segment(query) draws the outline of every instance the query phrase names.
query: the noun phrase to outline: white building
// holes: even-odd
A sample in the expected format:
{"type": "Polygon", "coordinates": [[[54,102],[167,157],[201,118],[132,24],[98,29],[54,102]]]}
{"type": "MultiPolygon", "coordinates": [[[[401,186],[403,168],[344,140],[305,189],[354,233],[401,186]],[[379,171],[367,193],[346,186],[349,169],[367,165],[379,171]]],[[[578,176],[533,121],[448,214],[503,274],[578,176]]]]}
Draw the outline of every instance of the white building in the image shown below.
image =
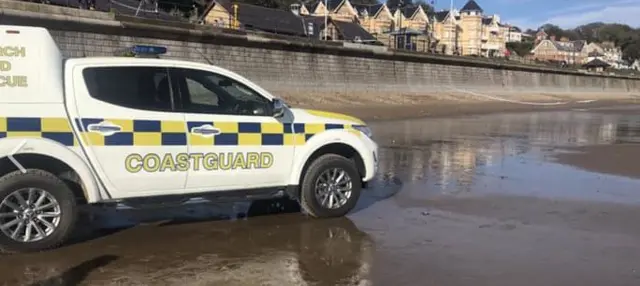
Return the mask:
{"type": "Polygon", "coordinates": [[[587,62],[597,58],[611,65],[612,68],[617,69],[624,69],[628,68],[628,64],[622,59],[623,54],[620,47],[616,47],[613,42],[605,42],[603,43],[590,43],[587,48],[588,55],[587,62]]]}
{"type": "Polygon", "coordinates": [[[521,30],[517,27],[513,26],[509,26],[509,29],[506,29],[505,32],[504,38],[507,43],[512,42],[522,42],[523,36],[523,34],[521,30]]]}

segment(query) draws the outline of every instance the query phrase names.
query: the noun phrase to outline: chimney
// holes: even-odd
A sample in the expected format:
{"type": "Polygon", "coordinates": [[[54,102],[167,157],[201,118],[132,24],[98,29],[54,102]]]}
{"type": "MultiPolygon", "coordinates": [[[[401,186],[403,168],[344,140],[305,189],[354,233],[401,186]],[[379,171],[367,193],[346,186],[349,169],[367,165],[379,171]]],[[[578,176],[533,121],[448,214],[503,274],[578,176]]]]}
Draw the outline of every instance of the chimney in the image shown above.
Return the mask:
{"type": "Polygon", "coordinates": [[[299,3],[295,3],[290,5],[290,8],[293,14],[295,14],[297,16],[301,15],[300,14],[301,7],[299,3]]]}

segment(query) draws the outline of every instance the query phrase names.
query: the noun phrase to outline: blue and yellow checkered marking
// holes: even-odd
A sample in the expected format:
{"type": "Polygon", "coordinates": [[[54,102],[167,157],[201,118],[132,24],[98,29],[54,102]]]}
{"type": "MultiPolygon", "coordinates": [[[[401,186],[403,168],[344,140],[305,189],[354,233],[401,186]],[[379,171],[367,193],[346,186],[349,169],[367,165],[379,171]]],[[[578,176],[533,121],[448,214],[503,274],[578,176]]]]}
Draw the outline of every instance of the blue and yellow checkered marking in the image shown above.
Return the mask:
{"type": "Polygon", "coordinates": [[[76,124],[82,132],[83,137],[91,146],[187,146],[185,122],[180,121],[145,120],[97,118],[83,118],[82,120],[76,119],[76,124]],[[88,126],[92,124],[96,124],[104,121],[108,121],[121,127],[121,131],[112,135],[106,136],[102,134],[88,131],[88,126]]]}
{"type": "Polygon", "coordinates": [[[61,118],[19,117],[0,117],[0,138],[47,138],[58,142],[66,146],[77,146],[78,144],[70,125],[67,119],[63,117],[61,118]]]}
{"type": "MultiPolygon", "coordinates": [[[[272,122],[268,123],[252,122],[221,122],[191,121],[187,122],[181,121],[149,120],[94,118],[75,119],[76,126],[82,131],[81,135],[86,143],[93,146],[184,146],[188,144],[199,146],[284,146],[303,145],[314,135],[328,130],[337,129],[354,130],[352,125],[313,123],[280,123],[272,122]],[[88,131],[88,125],[100,123],[106,120],[121,127],[121,131],[108,136],[98,133],[88,131]],[[220,130],[220,134],[209,137],[204,137],[190,132],[194,126],[210,125],[220,130]]],[[[67,119],[63,117],[40,118],[36,117],[0,117],[0,138],[11,137],[26,137],[47,138],[68,146],[77,146],[78,142],[67,119]]]]}
{"type": "Polygon", "coordinates": [[[265,146],[284,146],[303,145],[314,135],[332,129],[352,129],[350,125],[314,123],[309,124],[297,123],[292,124],[288,123],[278,123],[272,122],[268,123],[250,122],[200,122],[187,122],[189,131],[193,128],[205,125],[210,125],[220,130],[220,134],[210,137],[203,137],[197,134],[189,133],[189,141],[191,145],[204,146],[252,146],[256,145],[265,146]]]}

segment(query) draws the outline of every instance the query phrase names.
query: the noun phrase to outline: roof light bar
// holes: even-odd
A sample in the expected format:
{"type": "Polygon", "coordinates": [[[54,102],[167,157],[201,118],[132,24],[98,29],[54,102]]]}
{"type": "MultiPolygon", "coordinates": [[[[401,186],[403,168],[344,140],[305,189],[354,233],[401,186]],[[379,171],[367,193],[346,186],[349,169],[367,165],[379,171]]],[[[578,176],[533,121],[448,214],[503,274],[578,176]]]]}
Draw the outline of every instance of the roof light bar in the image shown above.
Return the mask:
{"type": "Polygon", "coordinates": [[[130,52],[135,56],[140,57],[156,57],[163,54],[166,54],[167,50],[167,47],[155,46],[140,45],[136,45],[131,48],[130,52]]]}

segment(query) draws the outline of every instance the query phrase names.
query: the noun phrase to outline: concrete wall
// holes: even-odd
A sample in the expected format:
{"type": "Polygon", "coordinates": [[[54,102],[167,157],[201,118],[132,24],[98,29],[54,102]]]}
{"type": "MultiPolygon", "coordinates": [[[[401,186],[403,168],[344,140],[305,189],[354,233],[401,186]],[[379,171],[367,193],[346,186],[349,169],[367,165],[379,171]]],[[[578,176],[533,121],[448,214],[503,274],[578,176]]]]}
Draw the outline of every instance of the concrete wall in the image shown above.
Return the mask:
{"type": "Polygon", "coordinates": [[[201,52],[214,63],[242,74],[273,92],[286,98],[295,97],[302,102],[304,97],[321,97],[334,98],[358,94],[347,101],[372,102],[385,102],[386,95],[435,96],[439,94],[484,94],[506,96],[516,96],[520,94],[588,94],[606,97],[614,95],[640,94],[640,80],[630,78],[593,76],[561,71],[474,62],[398,53],[362,51],[272,40],[255,40],[252,36],[234,37],[209,32],[164,28],[160,29],[156,26],[124,21],[104,20],[82,23],[76,18],[67,17],[63,20],[40,19],[36,22],[32,16],[7,13],[6,8],[0,16],[0,23],[39,25],[48,27],[65,55],[71,57],[94,56],[111,56],[123,48],[136,44],[162,45],[168,47],[167,58],[206,62],[201,52]]]}

